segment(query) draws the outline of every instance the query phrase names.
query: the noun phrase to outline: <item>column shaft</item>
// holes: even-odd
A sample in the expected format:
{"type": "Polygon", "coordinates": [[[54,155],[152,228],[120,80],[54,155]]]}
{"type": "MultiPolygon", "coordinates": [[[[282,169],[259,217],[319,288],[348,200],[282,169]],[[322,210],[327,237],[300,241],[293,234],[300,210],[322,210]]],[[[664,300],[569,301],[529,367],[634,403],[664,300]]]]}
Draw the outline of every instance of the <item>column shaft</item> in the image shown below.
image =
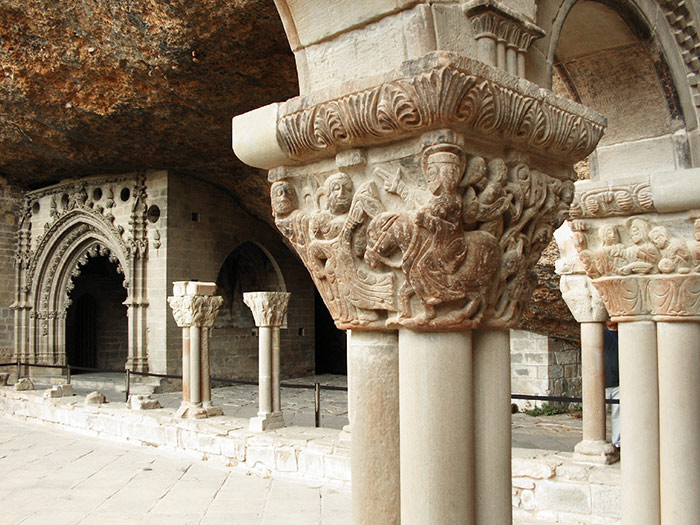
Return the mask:
{"type": "Polygon", "coordinates": [[[190,399],[192,403],[201,403],[201,374],[200,351],[201,346],[200,335],[201,328],[197,326],[192,326],[189,328],[190,332],[190,399]]]}
{"type": "Polygon", "coordinates": [[[401,521],[403,525],[456,523],[467,525],[474,523],[473,430],[471,332],[421,333],[401,328],[399,335],[400,431],[401,521]]]}
{"type": "Polygon", "coordinates": [[[583,403],[583,440],[602,441],[606,439],[605,385],[605,359],[604,324],[599,322],[583,322],[580,324],[581,334],[582,383],[583,403]]]}
{"type": "Polygon", "coordinates": [[[386,524],[398,524],[400,519],[399,398],[399,357],[397,332],[375,332],[353,331],[348,338],[348,372],[354,382],[348,400],[353,409],[351,428],[352,519],[354,525],[377,523],[386,524]]]}
{"type": "Polygon", "coordinates": [[[203,326],[200,330],[201,341],[200,356],[201,368],[200,372],[201,384],[201,401],[205,407],[209,406],[211,402],[210,372],[209,357],[209,328],[203,326]]]}
{"type": "Polygon", "coordinates": [[[657,326],[659,370],[659,420],[661,523],[677,525],[696,524],[700,516],[700,448],[697,443],[700,432],[700,348],[700,324],[693,322],[658,322],[657,326]]]}
{"type": "Polygon", "coordinates": [[[280,328],[276,326],[272,328],[271,362],[271,392],[272,400],[271,402],[272,412],[281,412],[280,376],[280,328]]]}
{"type": "Polygon", "coordinates": [[[660,521],[659,466],[659,420],[656,329],[655,323],[650,321],[637,321],[619,323],[619,347],[621,410],[621,446],[622,452],[621,475],[622,497],[622,520],[624,524],[645,525],[658,525],[660,521]]]}
{"type": "Polygon", "coordinates": [[[259,329],[259,410],[258,415],[262,416],[272,412],[271,363],[272,339],[272,328],[268,326],[261,326],[259,329]]]}
{"type": "Polygon", "coordinates": [[[190,328],[188,327],[182,327],[182,379],[183,401],[188,402],[190,401],[190,334],[189,336],[190,328]]]}
{"type": "Polygon", "coordinates": [[[472,334],[472,350],[474,397],[474,444],[475,524],[507,525],[512,522],[511,494],[512,490],[511,461],[511,433],[510,336],[508,330],[474,330],[472,334]]]}

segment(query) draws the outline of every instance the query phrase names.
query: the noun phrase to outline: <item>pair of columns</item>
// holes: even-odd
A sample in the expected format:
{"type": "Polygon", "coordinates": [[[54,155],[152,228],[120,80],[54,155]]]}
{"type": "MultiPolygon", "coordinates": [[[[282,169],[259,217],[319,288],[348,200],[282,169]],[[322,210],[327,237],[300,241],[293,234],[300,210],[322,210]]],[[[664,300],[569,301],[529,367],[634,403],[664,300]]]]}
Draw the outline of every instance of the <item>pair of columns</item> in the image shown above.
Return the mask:
{"type": "Polygon", "coordinates": [[[471,331],[424,333],[406,329],[390,332],[351,331],[348,348],[350,387],[351,450],[353,523],[511,523],[510,350],[509,331],[480,329],[471,331]]]}
{"type": "Polygon", "coordinates": [[[216,283],[193,281],[173,282],[173,295],[168,300],[177,324],[182,330],[182,378],[183,400],[180,407],[176,413],[176,417],[203,418],[224,414],[221,408],[212,405],[211,398],[209,355],[209,333],[223,301],[222,297],[216,296],[216,283]]]}
{"type": "Polygon", "coordinates": [[[696,524],[700,510],[700,394],[700,237],[700,186],[697,182],[700,169],[626,178],[622,183],[595,181],[577,183],[576,197],[571,209],[573,237],[579,261],[599,294],[612,320],[618,322],[620,379],[622,507],[623,524],[696,524]]]}
{"type": "Polygon", "coordinates": [[[257,416],[250,420],[250,429],[259,432],[284,427],[284,421],[281,408],[280,385],[280,329],[285,322],[290,294],[286,292],[249,292],[243,294],[244,303],[251,309],[259,334],[259,408],[257,416]]]}

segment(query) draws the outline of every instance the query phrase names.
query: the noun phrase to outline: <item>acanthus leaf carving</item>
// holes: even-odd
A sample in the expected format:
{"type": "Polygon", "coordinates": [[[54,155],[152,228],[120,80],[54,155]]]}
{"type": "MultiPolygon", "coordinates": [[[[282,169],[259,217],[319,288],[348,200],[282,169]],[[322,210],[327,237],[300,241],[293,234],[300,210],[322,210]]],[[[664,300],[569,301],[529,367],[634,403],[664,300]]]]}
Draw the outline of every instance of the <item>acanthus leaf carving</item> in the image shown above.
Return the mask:
{"type": "Polygon", "coordinates": [[[211,328],[214,324],[217,315],[220,308],[223,303],[223,298],[219,296],[195,295],[185,295],[181,296],[174,296],[168,297],[168,302],[172,310],[177,326],[182,327],[197,326],[211,328]]]}

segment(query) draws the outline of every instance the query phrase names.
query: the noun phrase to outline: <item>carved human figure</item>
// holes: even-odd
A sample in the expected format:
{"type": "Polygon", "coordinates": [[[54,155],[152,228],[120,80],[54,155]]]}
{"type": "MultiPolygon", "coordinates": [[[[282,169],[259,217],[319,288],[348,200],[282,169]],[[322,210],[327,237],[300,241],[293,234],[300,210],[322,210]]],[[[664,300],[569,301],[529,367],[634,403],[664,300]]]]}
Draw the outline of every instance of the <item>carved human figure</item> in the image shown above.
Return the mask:
{"type": "Polygon", "coordinates": [[[643,274],[649,273],[658,263],[661,258],[661,252],[649,239],[650,225],[646,220],[636,217],[634,217],[627,221],[626,226],[630,236],[634,244],[626,248],[624,254],[627,263],[619,269],[622,275],[629,275],[630,273],[643,274]]]}
{"type": "Polygon", "coordinates": [[[407,327],[432,326],[437,315],[436,306],[446,303],[463,300],[465,302],[439,318],[440,323],[447,325],[459,323],[474,316],[482,305],[486,287],[494,274],[498,270],[500,253],[496,237],[484,231],[464,232],[462,225],[462,201],[456,188],[465,168],[465,153],[455,144],[442,143],[426,148],[423,167],[432,196],[427,205],[412,216],[402,213],[385,212],[374,218],[368,226],[368,242],[365,258],[372,267],[388,266],[401,268],[406,279],[399,291],[399,322],[407,327]],[[409,300],[416,294],[424,311],[414,317],[409,300]],[[397,261],[393,256],[399,250],[402,258],[397,261]]]}
{"type": "Polygon", "coordinates": [[[512,196],[506,194],[505,188],[508,177],[508,169],[504,160],[500,158],[495,158],[488,163],[488,178],[479,196],[479,210],[478,221],[484,223],[481,227],[482,230],[487,231],[491,233],[499,239],[503,232],[503,214],[509,206],[511,202],[512,196]]]}
{"type": "Polygon", "coordinates": [[[621,271],[620,268],[625,265],[624,252],[624,247],[620,242],[619,235],[616,227],[612,225],[604,225],[600,227],[599,235],[603,244],[594,254],[594,263],[598,272],[603,275],[614,275],[621,271]]]}
{"type": "Polygon", "coordinates": [[[487,172],[487,165],[484,159],[478,156],[473,156],[467,164],[464,176],[459,185],[461,188],[465,188],[462,200],[462,219],[465,225],[471,225],[476,223],[478,219],[480,210],[479,203],[479,198],[475,189],[479,187],[487,172]]]}
{"type": "Polygon", "coordinates": [[[649,238],[651,241],[661,253],[662,257],[658,263],[659,272],[668,274],[669,273],[677,272],[682,274],[689,273],[691,268],[691,256],[690,251],[685,243],[678,239],[669,239],[669,234],[665,227],[661,226],[655,226],[649,232],[649,238]]]}

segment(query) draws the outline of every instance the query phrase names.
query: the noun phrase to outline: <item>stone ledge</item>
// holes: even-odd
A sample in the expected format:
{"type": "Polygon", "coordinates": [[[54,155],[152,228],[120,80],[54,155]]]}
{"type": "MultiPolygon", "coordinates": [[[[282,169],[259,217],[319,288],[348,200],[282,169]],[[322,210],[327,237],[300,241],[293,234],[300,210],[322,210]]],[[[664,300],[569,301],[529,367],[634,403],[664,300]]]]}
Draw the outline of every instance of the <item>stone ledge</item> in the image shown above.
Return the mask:
{"type": "Polygon", "coordinates": [[[350,486],[350,461],[347,443],[340,443],[338,437],[339,431],[335,429],[288,427],[261,434],[248,431],[248,420],[224,416],[202,421],[175,418],[173,409],[159,409],[135,412],[127,409],[125,403],[111,403],[99,406],[85,406],[82,395],[69,398],[43,398],[41,391],[18,392],[8,387],[0,387],[0,412],[8,416],[47,424],[110,440],[160,448],[170,452],[182,453],[227,466],[247,473],[293,479],[333,486],[350,486]]]}

